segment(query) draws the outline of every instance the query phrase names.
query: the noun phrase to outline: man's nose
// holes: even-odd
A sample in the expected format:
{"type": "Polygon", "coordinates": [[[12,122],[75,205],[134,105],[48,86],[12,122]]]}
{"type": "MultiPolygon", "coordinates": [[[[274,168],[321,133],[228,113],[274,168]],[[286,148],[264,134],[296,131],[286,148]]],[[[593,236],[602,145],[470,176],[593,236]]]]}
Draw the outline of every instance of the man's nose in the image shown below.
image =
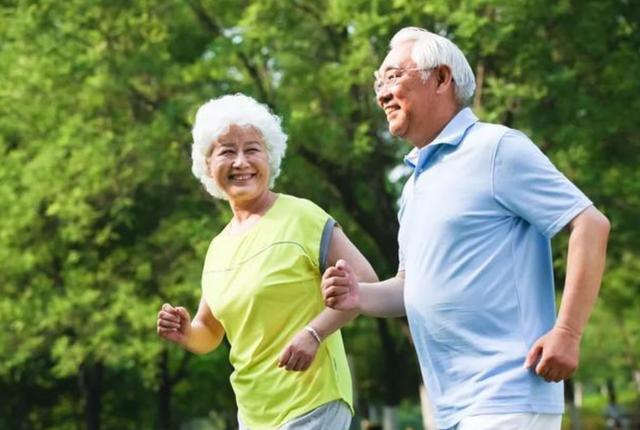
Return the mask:
{"type": "Polygon", "coordinates": [[[380,88],[376,93],[376,99],[380,107],[383,107],[385,103],[389,101],[391,99],[392,95],[390,91],[389,90],[387,85],[384,85],[380,87],[380,88]]]}

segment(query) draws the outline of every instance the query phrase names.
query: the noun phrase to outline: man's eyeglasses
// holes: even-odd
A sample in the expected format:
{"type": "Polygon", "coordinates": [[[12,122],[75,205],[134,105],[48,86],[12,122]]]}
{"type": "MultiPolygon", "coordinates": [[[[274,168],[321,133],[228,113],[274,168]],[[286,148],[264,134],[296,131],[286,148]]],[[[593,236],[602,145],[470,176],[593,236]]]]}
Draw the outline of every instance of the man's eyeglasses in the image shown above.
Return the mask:
{"type": "Polygon", "coordinates": [[[376,95],[380,93],[384,87],[392,86],[396,84],[398,79],[403,76],[405,72],[416,71],[424,71],[429,72],[437,67],[423,68],[411,68],[391,67],[386,69],[384,73],[374,72],[374,81],[373,88],[376,95]]]}

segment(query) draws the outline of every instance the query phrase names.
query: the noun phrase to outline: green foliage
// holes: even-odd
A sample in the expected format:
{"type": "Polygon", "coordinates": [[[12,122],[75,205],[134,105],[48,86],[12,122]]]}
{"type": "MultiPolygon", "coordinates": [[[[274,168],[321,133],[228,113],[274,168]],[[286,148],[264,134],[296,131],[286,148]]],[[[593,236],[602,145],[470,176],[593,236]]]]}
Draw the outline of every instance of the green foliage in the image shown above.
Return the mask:
{"type": "MultiPolygon", "coordinates": [[[[0,387],[14,394],[0,408],[0,428],[77,428],[91,409],[86,390],[77,388],[93,368],[104,368],[101,379],[85,386],[100,389],[104,428],[170,428],[216,409],[232,422],[234,405],[227,379],[230,371],[225,348],[204,357],[192,357],[159,341],[154,332],[156,312],[163,302],[181,303],[194,311],[198,299],[201,264],[208,242],[230,217],[225,203],[212,201],[190,174],[190,126],[198,104],[226,93],[245,92],[270,105],[281,116],[290,144],[277,189],[312,199],[333,214],[383,277],[394,273],[396,262],[396,203],[400,187],[393,174],[408,146],[391,139],[371,91],[372,76],[393,33],[405,25],[423,26],[453,38],[466,53],[479,79],[474,109],[485,120],[504,123],[525,130],[613,221],[608,266],[600,301],[585,335],[579,379],[586,382],[611,377],[627,380],[639,369],[640,303],[639,271],[640,135],[637,123],[640,64],[640,11],[632,1],[610,0],[562,1],[532,0],[337,1],[284,0],[91,1],[13,1],[0,5],[0,265],[0,387]],[[160,395],[167,373],[172,389],[173,423],[162,423],[160,395]]],[[[417,397],[418,373],[403,324],[380,325],[372,320],[360,320],[345,331],[362,401],[398,402],[417,397]]],[[[556,241],[559,286],[563,278],[565,238],[556,241]]]]}

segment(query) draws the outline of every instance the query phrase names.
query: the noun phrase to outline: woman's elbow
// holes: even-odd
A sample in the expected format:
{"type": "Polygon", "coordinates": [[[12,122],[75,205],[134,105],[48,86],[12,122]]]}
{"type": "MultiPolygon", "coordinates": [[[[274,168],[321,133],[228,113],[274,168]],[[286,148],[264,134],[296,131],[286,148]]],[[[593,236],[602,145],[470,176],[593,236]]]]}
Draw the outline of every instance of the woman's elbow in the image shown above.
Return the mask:
{"type": "Polygon", "coordinates": [[[372,283],[380,281],[379,280],[379,278],[377,274],[373,268],[369,267],[365,274],[361,279],[361,281],[368,283],[372,283]]]}

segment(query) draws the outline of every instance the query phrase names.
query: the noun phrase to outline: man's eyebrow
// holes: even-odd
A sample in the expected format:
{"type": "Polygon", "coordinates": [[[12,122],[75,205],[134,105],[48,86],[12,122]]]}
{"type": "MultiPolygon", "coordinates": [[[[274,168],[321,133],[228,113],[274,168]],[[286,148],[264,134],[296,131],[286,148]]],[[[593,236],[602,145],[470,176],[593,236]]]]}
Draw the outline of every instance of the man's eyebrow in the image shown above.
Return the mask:
{"type": "Polygon", "coordinates": [[[374,76],[377,75],[381,75],[385,74],[388,70],[401,68],[399,65],[395,64],[387,64],[383,69],[379,69],[375,71],[374,72],[374,76]]]}

